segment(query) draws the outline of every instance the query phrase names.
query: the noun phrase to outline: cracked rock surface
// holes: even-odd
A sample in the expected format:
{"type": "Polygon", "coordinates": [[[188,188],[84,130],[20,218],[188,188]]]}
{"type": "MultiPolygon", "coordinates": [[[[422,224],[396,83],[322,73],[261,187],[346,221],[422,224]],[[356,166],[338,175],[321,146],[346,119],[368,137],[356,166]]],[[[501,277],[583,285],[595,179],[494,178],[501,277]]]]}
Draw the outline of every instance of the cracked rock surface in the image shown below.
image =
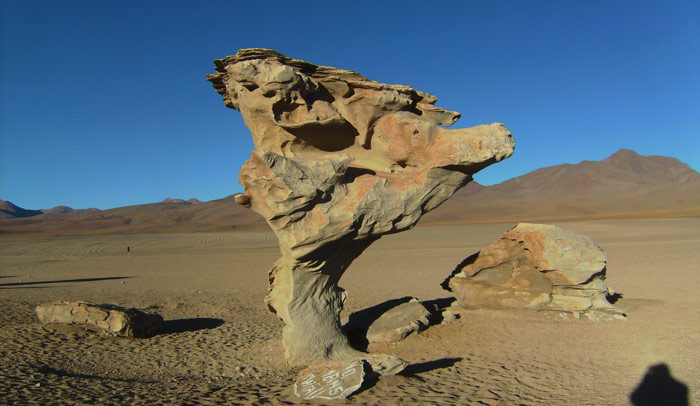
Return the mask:
{"type": "Polygon", "coordinates": [[[403,85],[389,85],[370,80],[355,72],[297,60],[268,49],[244,49],[233,55],[215,61],[216,73],[207,76],[228,107],[239,110],[251,132],[255,148],[238,175],[246,193],[237,196],[236,201],[262,215],[277,235],[282,256],[269,271],[270,292],[266,300],[270,310],[284,321],[283,342],[290,365],[302,365],[361,357],[349,344],[341,329],[339,316],[346,295],[337,282],[353,260],[382,235],[407,230],[414,226],[422,215],[438,206],[471,180],[474,173],[512,155],[515,141],[504,125],[499,123],[454,130],[444,128],[452,125],[461,115],[435,106],[436,97],[403,85]]]}

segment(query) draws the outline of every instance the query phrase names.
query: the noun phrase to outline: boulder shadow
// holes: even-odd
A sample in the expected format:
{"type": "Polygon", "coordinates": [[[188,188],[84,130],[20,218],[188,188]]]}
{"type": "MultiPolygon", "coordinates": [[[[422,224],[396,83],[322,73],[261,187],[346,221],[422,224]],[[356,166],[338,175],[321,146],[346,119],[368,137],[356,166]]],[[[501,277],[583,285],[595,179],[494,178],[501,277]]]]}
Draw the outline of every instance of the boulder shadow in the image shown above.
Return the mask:
{"type": "Polygon", "coordinates": [[[452,305],[456,301],[456,297],[449,297],[445,298],[441,298],[424,301],[421,302],[431,314],[430,318],[430,322],[429,326],[431,326],[442,323],[444,318],[443,315],[443,311],[452,305]]]}
{"type": "Polygon", "coordinates": [[[17,282],[9,283],[0,283],[0,287],[19,286],[49,284],[72,283],[94,282],[98,281],[115,280],[129,279],[134,277],[128,276],[119,276],[117,277],[109,277],[91,278],[69,279],[58,280],[40,281],[17,282]]]}
{"type": "Polygon", "coordinates": [[[610,293],[606,295],[606,299],[610,304],[614,304],[618,302],[619,300],[623,298],[623,295],[624,294],[615,292],[616,293],[610,293]]]}
{"type": "Polygon", "coordinates": [[[635,406],[652,406],[656,405],[675,406],[688,406],[688,386],[681,382],[671,376],[669,368],[665,363],[650,366],[640,383],[634,391],[629,396],[631,403],[635,406]]]}
{"type": "Polygon", "coordinates": [[[63,378],[77,378],[90,380],[107,381],[129,383],[157,383],[158,381],[133,378],[105,377],[107,376],[94,375],[77,373],[55,368],[45,365],[40,365],[38,366],[33,366],[33,369],[40,374],[57,376],[63,378]]]}
{"type": "Polygon", "coordinates": [[[437,369],[446,368],[450,367],[464,359],[460,357],[454,358],[446,358],[429,361],[409,365],[398,375],[407,376],[415,376],[419,374],[431,371],[437,369]]]}
{"type": "Polygon", "coordinates": [[[471,255],[466,258],[455,267],[454,269],[440,285],[444,290],[451,292],[453,290],[449,286],[449,282],[451,278],[462,271],[465,267],[474,263],[478,257],[481,251],[479,251],[471,255]]]}
{"type": "Polygon", "coordinates": [[[179,333],[189,332],[212,329],[216,328],[224,324],[224,320],[216,318],[191,318],[189,319],[177,319],[164,321],[162,326],[157,335],[161,335],[179,333]]]}
{"type": "MultiPolygon", "coordinates": [[[[404,370],[394,376],[407,381],[414,381],[423,382],[424,380],[419,374],[438,369],[451,367],[464,358],[445,358],[441,359],[408,365],[404,370]]],[[[373,371],[369,365],[365,365],[365,377],[361,386],[353,395],[366,391],[377,385],[380,379],[396,379],[391,376],[385,376],[384,378],[379,374],[373,371]]]]}

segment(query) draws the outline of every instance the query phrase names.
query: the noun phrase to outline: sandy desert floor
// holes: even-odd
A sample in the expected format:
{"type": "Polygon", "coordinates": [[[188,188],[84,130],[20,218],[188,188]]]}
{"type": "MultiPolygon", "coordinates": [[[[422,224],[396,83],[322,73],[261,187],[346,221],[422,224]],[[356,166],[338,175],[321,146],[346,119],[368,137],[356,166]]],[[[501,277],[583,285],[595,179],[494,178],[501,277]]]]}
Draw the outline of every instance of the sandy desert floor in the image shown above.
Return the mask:
{"type": "MultiPolygon", "coordinates": [[[[327,402],[304,402],[296,399],[291,388],[299,370],[286,366],[280,342],[282,323],[266,310],[267,270],[279,255],[275,237],[268,232],[0,239],[0,404],[322,404],[327,402]],[[37,304],[55,300],[82,300],[155,310],[166,318],[165,332],[152,338],[134,340],[97,336],[72,327],[40,325],[33,311],[37,304]]],[[[475,310],[452,322],[434,326],[397,344],[369,346],[369,352],[395,353],[412,364],[402,375],[381,377],[350,398],[333,404],[407,405],[411,404],[480,405],[626,405],[650,368],[661,363],[668,367],[672,378],[688,389],[688,404],[700,404],[700,218],[571,222],[557,225],[592,237],[608,254],[608,285],[624,296],[616,304],[628,313],[625,321],[593,322],[540,313],[475,310]]],[[[344,319],[349,313],[409,295],[425,301],[451,297],[438,286],[464,258],[491,243],[513,224],[426,226],[379,240],[351,266],[341,281],[348,294],[344,319]]],[[[650,380],[663,386],[663,377],[650,380]]]]}

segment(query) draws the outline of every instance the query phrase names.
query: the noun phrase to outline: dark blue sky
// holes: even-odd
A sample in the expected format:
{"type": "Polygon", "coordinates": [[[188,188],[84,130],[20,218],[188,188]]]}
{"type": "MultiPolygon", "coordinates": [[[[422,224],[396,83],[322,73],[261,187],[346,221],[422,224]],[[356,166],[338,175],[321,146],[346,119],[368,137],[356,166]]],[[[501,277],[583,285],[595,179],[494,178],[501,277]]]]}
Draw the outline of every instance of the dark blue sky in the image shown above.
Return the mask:
{"type": "Polygon", "coordinates": [[[227,109],[204,77],[214,71],[212,61],[248,47],[272,48],[296,59],[358,71],[372,80],[409,85],[439,97],[438,106],[463,113],[455,128],[502,121],[513,132],[517,144],[514,156],[481,172],[475,179],[484,184],[497,183],[544,166],[602,159],[625,147],[642,154],[674,156],[700,170],[700,1],[543,1],[367,2],[291,2],[177,1],[0,1],[0,197],[26,208],[49,208],[57,205],[106,208],[178,198],[216,199],[241,191],[236,174],[253,147],[239,112],[227,109]]]}

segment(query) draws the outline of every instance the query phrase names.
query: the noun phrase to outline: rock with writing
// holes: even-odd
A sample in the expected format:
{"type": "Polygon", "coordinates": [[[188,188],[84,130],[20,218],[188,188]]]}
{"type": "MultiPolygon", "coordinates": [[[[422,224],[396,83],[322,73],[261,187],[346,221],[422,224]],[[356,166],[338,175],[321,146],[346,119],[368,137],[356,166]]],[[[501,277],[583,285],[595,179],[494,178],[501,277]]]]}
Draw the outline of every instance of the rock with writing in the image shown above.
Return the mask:
{"type": "Polygon", "coordinates": [[[370,80],[355,72],[297,60],[268,49],[243,49],[234,55],[215,61],[216,73],[206,76],[229,108],[238,109],[251,132],[255,149],[238,175],[245,192],[236,196],[236,201],[262,215],[277,235],[282,255],[269,272],[270,292],[266,300],[270,310],[284,321],[283,342],[289,364],[299,365],[352,358],[362,355],[351,347],[342,331],[339,316],[346,296],[337,283],[353,260],[382,235],[407,230],[414,226],[422,215],[438,206],[471,180],[474,173],[512,155],[515,141],[504,125],[499,123],[454,130],[448,129],[461,115],[435,106],[436,97],[403,85],[389,85],[370,80]]]}
{"type": "Polygon", "coordinates": [[[76,325],[108,334],[117,336],[143,338],[155,335],[162,328],[163,319],[160,315],[146,312],[132,308],[126,308],[114,305],[104,304],[99,305],[82,302],[71,302],[62,301],[38,305],[35,310],[40,321],[46,323],[69,324],[76,325]]]}
{"type": "Polygon", "coordinates": [[[328,399],[330,400],[346,398],[359,389],[364,381],[365,373],[365,361],[358,359],[349,361],[331,361],[321,364],[313,365],[300,372],[294,386],[294,391],[295,395],[305,400],[316,399],[328,399]]]}
{"type": "Polygon", "coordinates": [[[622,318],[623,312],[608,301],[615,295],[605,284],[606,270],[606,257],[604,251],[589,238],[552,225],[520,223],[514,228],[506,232],[491,245],[466,259],[442,285],[452,291],[461,306],[467,308],[519,309],[536,310],[553,310],[572,313],[579,318],[583,314],[592,319],[622,318]]]}

